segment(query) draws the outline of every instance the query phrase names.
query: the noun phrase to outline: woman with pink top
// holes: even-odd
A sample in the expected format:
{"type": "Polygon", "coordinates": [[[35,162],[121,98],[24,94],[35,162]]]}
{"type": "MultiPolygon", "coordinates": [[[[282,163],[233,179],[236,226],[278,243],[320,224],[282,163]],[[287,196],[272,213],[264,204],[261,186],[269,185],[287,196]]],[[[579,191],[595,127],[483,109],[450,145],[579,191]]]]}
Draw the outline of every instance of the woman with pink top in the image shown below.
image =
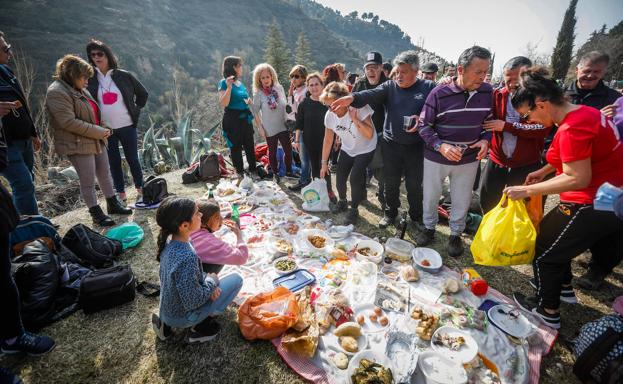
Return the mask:
{"type": "Polygon", "coordinates": [[[199,200],[197,203],[199,212],[202,214],[201,224],[201,228],[197,231],[191,234],[191,242],[198,256],[201,261],[204,272],[218,274],[222,269],[224,265],[242,265],[246,263],[249,255],[247,246],[242,237],[240,228],[237,224],[230,220],[224,221],[221,215],[219,206],[217,202],[213,200],[199,200]],[[235,246],[230,245],[213,234],[221,228],[223,224],[230,228],[237,237],[237,242],[235,246]]]}

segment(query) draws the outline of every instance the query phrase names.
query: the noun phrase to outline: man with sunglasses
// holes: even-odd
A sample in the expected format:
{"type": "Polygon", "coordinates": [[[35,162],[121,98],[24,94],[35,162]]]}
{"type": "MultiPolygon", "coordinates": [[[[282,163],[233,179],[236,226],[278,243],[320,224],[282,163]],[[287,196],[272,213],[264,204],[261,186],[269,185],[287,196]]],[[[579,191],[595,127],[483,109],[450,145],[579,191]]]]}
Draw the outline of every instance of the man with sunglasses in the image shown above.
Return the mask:
{"type": "Polygon", "coordinates": [[[2,122],[7,143],[8,165],[1,174],[8,180],[12,190],[14,203],[20,215],[38,215],[37,201],[35,197],[34,176],[33,172],[34,162],[34,152],[40,149],[41,143],[22,88],[17,78],[7,64],[12,56],[11,45],[7,43],[4,33],[0,32],[0,102],[11,103],[11,111],[2,117],[2,122]]]}

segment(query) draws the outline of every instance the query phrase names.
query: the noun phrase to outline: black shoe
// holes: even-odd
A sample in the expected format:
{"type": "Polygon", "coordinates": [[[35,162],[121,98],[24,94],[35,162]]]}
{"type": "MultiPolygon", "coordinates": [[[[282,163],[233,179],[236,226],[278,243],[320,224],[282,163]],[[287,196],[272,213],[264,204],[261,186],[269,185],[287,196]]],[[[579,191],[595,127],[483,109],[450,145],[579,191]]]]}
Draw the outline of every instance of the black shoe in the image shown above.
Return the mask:
{"type": "MultiPolygon", "coordinates": [[[[571,304],[575,304],[579,302],[578,301],[574,291],[572,287],[567,287],[563,286],[561,288],[560,301],[571,304]]],[[[529,280],[529,283],[532,288],[536,290],[537,289],[536,282],[534,278],[533,278],[529,280]]]]}
{"type": "Polygon", "coordinates": [[[515,302],[521,309],[534,315],[545,325],[558,330],[561,326],[560,314],[550,314],[545,311],[538,303],[536,297],[529,297],[517,292],[513,292],[513,298],[515,302]]]}
{"type": "Polygon", "coordinates": [[[426,229],[422,231],[416,236],[415,240],[418,246],[420,247],[425,246],[429,244],[433,241],[435,234],[435,230],[433,229],[427,229],[426,227],[426,229]]]}
{"type": "Polygon", "coordinates": [[[277,174],[273,174],[273,181],[278,184],[281,182],[281,179],[279,175],[277,174]]]}
{"type": "Polygon", "coordinates": [[[414,220],[412,220],[412,224],[415,229],[419,232],[426,230],[426,228],[422,221],[414,220]]]}
{"type": "Polygon", "coordinates": [[[219,323],[215,319],[210,319],[207,324],[202,323],[201,326],[202,330],[198,330],[196,326],[190,329],[188,336],[188,343],[201,343],[209,341],[214,339],[219,333],[221,328],[219,323]]]}
{"type": "Polygon", "coordinates": [[[347,200],[340,200],[336,202],[338,203],[331,203],[330,205],[330,209],[331,213],[336,214],[343,212],[345,212],[348,208],[348,204],[347,200]]]}
{"type": "Polygon", "coordinates": [[[99,205],[89,208],[89,212],[92,218],[94,223],[100,226],[106,227],[115,225],[115,223],[110,217],[105,214],[99,205]]]}
{"type": "Polygon", "coordinates": [[[345,223],[345,225],[355,225],[358,221],[359,217],[359,213],[358,208],[354,207],[349,210],[346,216],[345,223]]]}
{"type": "Polygon", "coordinates": [[[299,175],[294,174],[296,173],[290,172],[286,172],[285,176],[286,178],[290,178],[294,179],[299,178],[299,175]]]}
{"type": "Polygon", "coordinates": [[[589,269],[587,272],[576,280],[576,285],[584,289],[589,290],[595,290],[599,289],[604,281],[607,274],[597,271],[593,269],[589,269]]]}
{"type": "Polygon", "coordinates": [[[391,225],[394,225],[396,220],[396,216],[390,216],[386,214],[384,214],[384,215],[379,222],[378,226],[380,227],[378,228],[384,229],[391,225]]]}
{"type": "Polygon", "coordinates": [[[20,377],[16,375],[7,369],[3,367],[0,367],[0,383],[7,384],[22,384],[23,382],[20,378],[20,377]]]}
{"type": "Polygon", "coordinates": [[[42,335],[37,335],[26,331],[19,336],[18,336],[15,342],[9,345],[6,341],[2,341],[1,346],[1,352],[7,354],[26,353],[31,356],[40,356],[49,352],[55,348],[55,341],[50,337],[42,335]]]}
{"type": "Polygon", "coordinates": [[[152,325],[153,329],[157,336],[161,341],[165,341],[172,335],[172,331],[171,327],[165,324],[159,317],[159,316],[154,313],[153,312],[151,322],[152,320],[152,325]]]}
{"type": "Polygon", "coordinates": [[[303,183],[305,184],[299,183],[296,184],[288,186],[288,188],[290,191],[297,192],[302,190],[308,183],[303,183]]]}
{"type": "Polygon", "coordinates": [[[127,208],[123,206],[116,196],[112,196],[114,197],[106,198],[107,206],[107,210],[108,214],[126,214],[124,215],[132,214],[132,209],[127,208]]]}
{"type": "Polygon", "coordinates": [[[452,234],[449,238],[447,251],[448,249],[448,255],[452,257],[458,257],[462,255],[464,250],[463,242],[461,236],[453,235],[452,234]]]}

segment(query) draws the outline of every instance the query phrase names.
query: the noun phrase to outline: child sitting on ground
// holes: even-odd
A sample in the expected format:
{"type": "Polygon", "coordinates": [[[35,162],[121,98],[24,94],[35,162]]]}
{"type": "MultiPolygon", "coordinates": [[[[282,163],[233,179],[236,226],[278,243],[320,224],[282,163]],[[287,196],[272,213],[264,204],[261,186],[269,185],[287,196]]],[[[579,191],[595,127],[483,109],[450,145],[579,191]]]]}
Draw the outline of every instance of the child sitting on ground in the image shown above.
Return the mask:
{"type": "Polygon", "coordinates": [[[191,242],[198,256],[201,261],[204,272],[218,274],[222,269],[224,265],[242,265],[246,263],[248,259],[248,249],[242,237],[240,228],[236,223],[230,220],[224,221],[221,215],[219,206],[217,202],[213,200],[208,200],[200,199],[197,204],[199,211],[202,215],[201,222],[201,227],[198,231],[191,234],[191,242]],[[232,230],[237,238],[237,243],[234,247],[219,238],[213,234],[220,229],[223,224],[232,230]]]}
{"type": "Polygon", "coordinates": [[[161,263],[159,272],[161,287],[159,316],[152,314],[152,324],[155,332],[160,340],[166,340],[171,334],[171,327],[182,328],[190,328],[188,335],[188,343],[210,341],[220,332],[220,326],[214,317],[221,314],[237,295],[242,285],[242,278],[236,274],[231,274],[219,280],[216,274],[203,275],[198,257],[190,242],[190,235],[201,227],[201,215],[195,202],[187,198],[171,197],[164,200],[156,212],[156,222],[161,228],[157,243],[158,247],[157,260],[161,263]],[[170,235],[172,239],[167,242],[170,235]]]}

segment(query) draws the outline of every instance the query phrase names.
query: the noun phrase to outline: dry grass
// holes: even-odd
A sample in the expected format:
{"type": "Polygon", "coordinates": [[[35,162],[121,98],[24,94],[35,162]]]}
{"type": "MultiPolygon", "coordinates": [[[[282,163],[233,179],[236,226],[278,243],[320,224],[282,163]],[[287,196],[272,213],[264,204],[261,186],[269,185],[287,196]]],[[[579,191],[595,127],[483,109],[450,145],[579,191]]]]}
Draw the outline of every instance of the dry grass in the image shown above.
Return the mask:
{"type": "MultiPolygon", "coordinates": [[[[136,301],[114,309],[90,315],[80,312],[43,330],[56,339],[58,345],[55,351],[40,358],[3,357],[0,364],[20,373],[26,383],[110,383],[117,382],[130,383],[199,382],[232,383],[302,383],[297,375],[284,364],[269,342],[247,342],[241,336],[235,321],[235,309],[228,310],[222,322],[223,330],[216,341],[202,345],[186,345],[181,334],[166,342],[156,341],[150,322],[150,314],[157,310],[159,300],[138,295],[136,301]]],[[[598,292],[577,291],[580,302],[577,306],[562,306],[563,322],[561,333],[564,337],[572,337],[582,324],[609,312],[612,298],[623,293],[621,271],[619,267],[613,276],[609,278],[607,286],[598,292]]],[[[157,231],[153,211],[137,211],[131,218],[145,229],[145,240],[134,250],[126,252],[122,257],[122,262],[130,264],[140,280],[158,282],[158,266],[154,254],[157,231]]],[[[491,268],[475,266],[493,287],[507,295],[516,289],[529,293],[528,279],[532,271],[526,266],[507,268],[491,268]]],[[[572,355],[557,342],[555,349],[544,360],[541,371],[542,383],[577,383],[571,372],[572,355]]],[[[372,237],[392,237],[395,230],[380,230],[375,226],[381,213],[374,197],[375,187],[369,190],[369,202],[362,209],[363,220],[358,230],[372,237]]],[[[182,170],[166,174],[171,192],[186,196],[201,196],[205,190],[201,184],[179,185],[182,170]]],[[[458,268],[472,266],[472,258],[468,254],[457,260],[445,257],[445,243],[448,233],[448,227],[440,226],[440,233],[433,247],[441,252],[448,266],[458,268]]],[[[61,234],[76,222],[91,223],[85,207],[54,218],[61,226],[61,234]]],[[[574,274],[579,275],[584,270],[575,262],[574,274]]],[[[406,238],[411,239],[413,233],[408,229],[406,238]]],[[[291,195],[295,202],[300,202],[298,195],[291,195]]],[[[339,223],[342,219],[338,216],[333,219],[339,223]]]]}

